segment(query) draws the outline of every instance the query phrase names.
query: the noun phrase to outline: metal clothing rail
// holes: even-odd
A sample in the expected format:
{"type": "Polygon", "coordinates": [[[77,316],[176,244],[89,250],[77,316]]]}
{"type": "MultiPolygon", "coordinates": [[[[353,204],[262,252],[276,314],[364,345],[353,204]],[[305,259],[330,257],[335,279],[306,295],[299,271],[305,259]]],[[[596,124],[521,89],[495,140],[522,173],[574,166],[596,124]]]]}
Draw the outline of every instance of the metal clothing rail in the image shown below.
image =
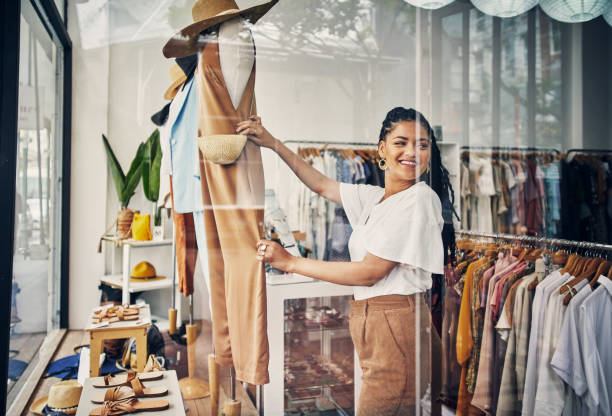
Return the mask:
{"type": "Polygon", "coordinates": [[[331,141],[309,140],[300,140],[291,139],[282,142],[285,144],[302,144],[325,145],[332,145],[336,146],[340,145],[359,146],[368,146],[377,147],[378,143],[372,142],[351,142],[331,141]]]}
{"type": "Polygon", "coordinates": [[[480,150],[503,151],[509,151],[532,152],[548,152],[557,154],[561,154],[559,150],[552,148],[532,147],[528,147],[496,146],[471,146],[461,146],[460,150],[480,150]]]}
{"type": "Polygon", "coordinates": [[[607,251],[612,251],[612,245],[582,241],[577,241],[571,240],[540,237],[519,235],[491,233],[463,230],[456,230],[455,233],[462,236],[498,239],[509,241],[529,242],[557,246],[573,247],[581,249],[587,249],[607,251]]]}
{"type": "Polygon", "coordinates": [[[575,148],[567,151],[566,155],[568,156],[572,153],[593,153],[612,154],[612,149],[579,149],[575,148]]]}

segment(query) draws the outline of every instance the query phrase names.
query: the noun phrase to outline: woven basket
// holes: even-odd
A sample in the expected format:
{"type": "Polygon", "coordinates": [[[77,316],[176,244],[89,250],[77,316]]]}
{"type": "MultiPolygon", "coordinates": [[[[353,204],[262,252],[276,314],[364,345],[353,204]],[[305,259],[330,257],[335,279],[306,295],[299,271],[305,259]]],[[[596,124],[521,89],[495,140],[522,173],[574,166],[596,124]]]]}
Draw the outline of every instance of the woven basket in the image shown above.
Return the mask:
{"type": "Polygon", "coordinates": [[[204,158],[207,160],[217,164],[226,165],[234,163],[239,157],[243,149],[246,144],[247,138],[245,135],[232,134],[220,134],[216,135],[198,136],[198,144],[204,158]]]}

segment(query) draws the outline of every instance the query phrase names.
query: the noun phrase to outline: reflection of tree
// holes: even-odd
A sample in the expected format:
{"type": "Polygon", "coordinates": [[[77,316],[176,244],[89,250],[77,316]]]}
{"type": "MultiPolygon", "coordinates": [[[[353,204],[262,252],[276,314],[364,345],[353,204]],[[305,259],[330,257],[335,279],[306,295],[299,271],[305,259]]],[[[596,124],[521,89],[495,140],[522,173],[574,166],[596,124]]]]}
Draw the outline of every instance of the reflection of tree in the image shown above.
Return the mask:
{"type": "Polygon", "coordinates": [[[302,0],[284,0],[269,12],[265,19],[268,25],[273,25],[278,32],[274,34],[263,30],[257,32],[279,43],[283,48],[293,50],[310,50],[334,56],[343,55],[359,55],[371,58],[379,58],[386,52],[391,40],[397,40],[399,36],[414,36],[414,21],[415,9],[401,0],[310,0],[306,3],[302,0]]]}

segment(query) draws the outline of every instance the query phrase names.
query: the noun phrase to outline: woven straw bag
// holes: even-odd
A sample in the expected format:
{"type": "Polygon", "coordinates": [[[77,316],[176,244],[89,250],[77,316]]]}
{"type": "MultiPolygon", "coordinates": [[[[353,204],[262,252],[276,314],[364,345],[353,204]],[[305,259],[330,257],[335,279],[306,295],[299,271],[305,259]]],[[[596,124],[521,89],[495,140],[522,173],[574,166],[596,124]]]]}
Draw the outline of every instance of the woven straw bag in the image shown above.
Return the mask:
{"type": "MultiPolygon", "coordinates": [[[[247,136],[238,134],[216,134],[212,135],[207,135],[198,137],[198,142],[199,148],[202,153],[204,159],[217,164],[226,165],[234,163],[239,157],[246,144],[247,136]]],[[[249,112],[252,115],[254,100],[254,91],[249,112]]]]}

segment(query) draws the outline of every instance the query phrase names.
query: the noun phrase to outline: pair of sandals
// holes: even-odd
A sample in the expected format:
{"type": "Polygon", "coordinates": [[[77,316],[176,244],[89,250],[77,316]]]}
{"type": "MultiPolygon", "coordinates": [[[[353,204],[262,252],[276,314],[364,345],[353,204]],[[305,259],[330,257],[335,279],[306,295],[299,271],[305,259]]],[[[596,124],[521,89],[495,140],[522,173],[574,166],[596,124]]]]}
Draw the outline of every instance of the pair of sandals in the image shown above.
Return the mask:
{"type": "Polygon", "coordinates": [[[104,405],[94,409],[90,412],[90,416],[115,416],[146,411],[152,412],[168,409],[170,403],[166,400],[156,400],[140,401],[139,398],[148,398],[166,396],[169,390],[165,387],[154,387],[148,388],[143,385],[141,381],[152,381],[161,379],[164,374],[160,371],[155,371],[148,373],[143,373],[137,374],[134,370],[114,376],[110,375],[105,376],[99,383],[93,385],[93,387],[100,388],[107,388],[112,387],[103,394],[92,399],[92,403],[104,405]]]}
{"type": "Polygon", "coordinates": [[[113,323],[121,321],[125,321],[138,320],[140,311],[138,307],[130,307],[127,305],[123,306],[112,306],[112,307],[95,310],[93,315],[92,322],[93,324],[108,323],[113,323]]]}

